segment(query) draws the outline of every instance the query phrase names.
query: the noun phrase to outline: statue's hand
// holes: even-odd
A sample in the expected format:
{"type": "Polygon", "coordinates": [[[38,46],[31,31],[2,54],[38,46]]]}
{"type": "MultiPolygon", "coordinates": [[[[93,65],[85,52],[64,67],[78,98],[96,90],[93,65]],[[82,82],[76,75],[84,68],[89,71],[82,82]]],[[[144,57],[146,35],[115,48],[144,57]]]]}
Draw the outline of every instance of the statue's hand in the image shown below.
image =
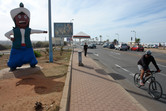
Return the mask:
{"type": "Polygon", "coordinates": [[[14,38],[9,39],[12,41],[14,41],[14,38]]]}

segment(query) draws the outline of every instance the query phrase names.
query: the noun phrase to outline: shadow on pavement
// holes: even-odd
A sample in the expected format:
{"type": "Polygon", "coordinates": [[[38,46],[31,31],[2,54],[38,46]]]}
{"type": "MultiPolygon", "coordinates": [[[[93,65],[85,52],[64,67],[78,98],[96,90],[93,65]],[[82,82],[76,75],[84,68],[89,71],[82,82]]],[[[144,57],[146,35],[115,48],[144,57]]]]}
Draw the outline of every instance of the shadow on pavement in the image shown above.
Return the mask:
{"type": "Polygon", "coordinates": [[[119,74],[115,73],[110,73],[109,75],[115,80],[120,80],[127,79],[125,77],[119,74]]]}
{"type": "Polygon", "coordinates": [[[94,69],[94,68],[90,66],[84,65],[83,67],[90,69],[94,69]]]}
{"type": "Polygon", "coordinates": [[[107,73],[102,69],[95,69],[96,72],[103,75],[107,75],[107,73]]]}
{"type": "Polygon", "coordinates": [[[85,74],[86,74],[100,78],[111,82],[118,83],[119,85],[119,83],[113,80],[102,77],[102,76],[91,73],[81,70],[74,68],[71,69],[74,70],[84,73],[85,74]]]}
{"type": "MultiPolygon", "coordinates": [[[[141,94],[142,93],[138,93],[127,89],[125,89],[127,92],[137,95],[147,98],[152,100],[156,100],[155,99],[153,99],[149,94],[149,96],[141,94]]],[[[166,97],[165,99],[162,95],[162,99],[161,97],[158,101],[157,99],[156,101],[166,104],[166,97]]],[[[164,95],[165,95],[165,94],[164,93],[164,95]]]]}

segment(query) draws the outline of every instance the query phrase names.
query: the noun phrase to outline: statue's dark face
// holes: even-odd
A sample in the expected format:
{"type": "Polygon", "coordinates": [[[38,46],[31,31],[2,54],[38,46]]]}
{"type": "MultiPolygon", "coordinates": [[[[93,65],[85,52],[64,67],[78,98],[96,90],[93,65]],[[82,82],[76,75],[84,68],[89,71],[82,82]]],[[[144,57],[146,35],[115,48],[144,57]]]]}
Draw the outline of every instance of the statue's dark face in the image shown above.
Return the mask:
{"type": "Polygon", "coordinates": [[[20,13],[14,17],[14,22],[15,20],[16,27],[23,28],[25,29],[26,28],[29,26],[29,17],[24,13],[20,13]]]}

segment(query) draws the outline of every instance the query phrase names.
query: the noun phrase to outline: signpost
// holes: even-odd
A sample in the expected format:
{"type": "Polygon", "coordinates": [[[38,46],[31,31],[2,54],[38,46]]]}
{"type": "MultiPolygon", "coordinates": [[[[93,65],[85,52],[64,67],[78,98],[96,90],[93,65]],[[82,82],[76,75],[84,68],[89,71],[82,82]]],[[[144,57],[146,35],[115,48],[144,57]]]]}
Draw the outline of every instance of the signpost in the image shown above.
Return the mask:
{"type": "MultiPolygon", "coordinates": [[[[73,23],[69,22],[71,23],[54,23],[54,37],[57,38],[55,37],[60,37],[61,39],[61,47],[62,45],[63,39],[64,37],[69,38],[72,38],[73,32],[73,23]]],[[[72,39],[68,39],[70,40],[72,39]]]]}
{"type": "Polygon", "coordinates": [[[53,62],[53,58],[52,45],[52,33],[51,20],[51,0],[48,0],[48,13],[49,27],[49,62],[53,62]]]}

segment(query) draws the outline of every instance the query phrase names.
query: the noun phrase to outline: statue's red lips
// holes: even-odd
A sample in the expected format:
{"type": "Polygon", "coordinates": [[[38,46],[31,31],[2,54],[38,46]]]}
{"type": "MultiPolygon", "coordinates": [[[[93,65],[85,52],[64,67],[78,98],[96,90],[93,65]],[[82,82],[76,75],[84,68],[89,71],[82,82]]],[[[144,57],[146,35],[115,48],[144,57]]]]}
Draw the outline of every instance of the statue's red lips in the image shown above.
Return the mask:
{"type": "Polygon", "coordinates": [[[26,21],[19,21],[19,24],[26,24],[26,21]]]}

